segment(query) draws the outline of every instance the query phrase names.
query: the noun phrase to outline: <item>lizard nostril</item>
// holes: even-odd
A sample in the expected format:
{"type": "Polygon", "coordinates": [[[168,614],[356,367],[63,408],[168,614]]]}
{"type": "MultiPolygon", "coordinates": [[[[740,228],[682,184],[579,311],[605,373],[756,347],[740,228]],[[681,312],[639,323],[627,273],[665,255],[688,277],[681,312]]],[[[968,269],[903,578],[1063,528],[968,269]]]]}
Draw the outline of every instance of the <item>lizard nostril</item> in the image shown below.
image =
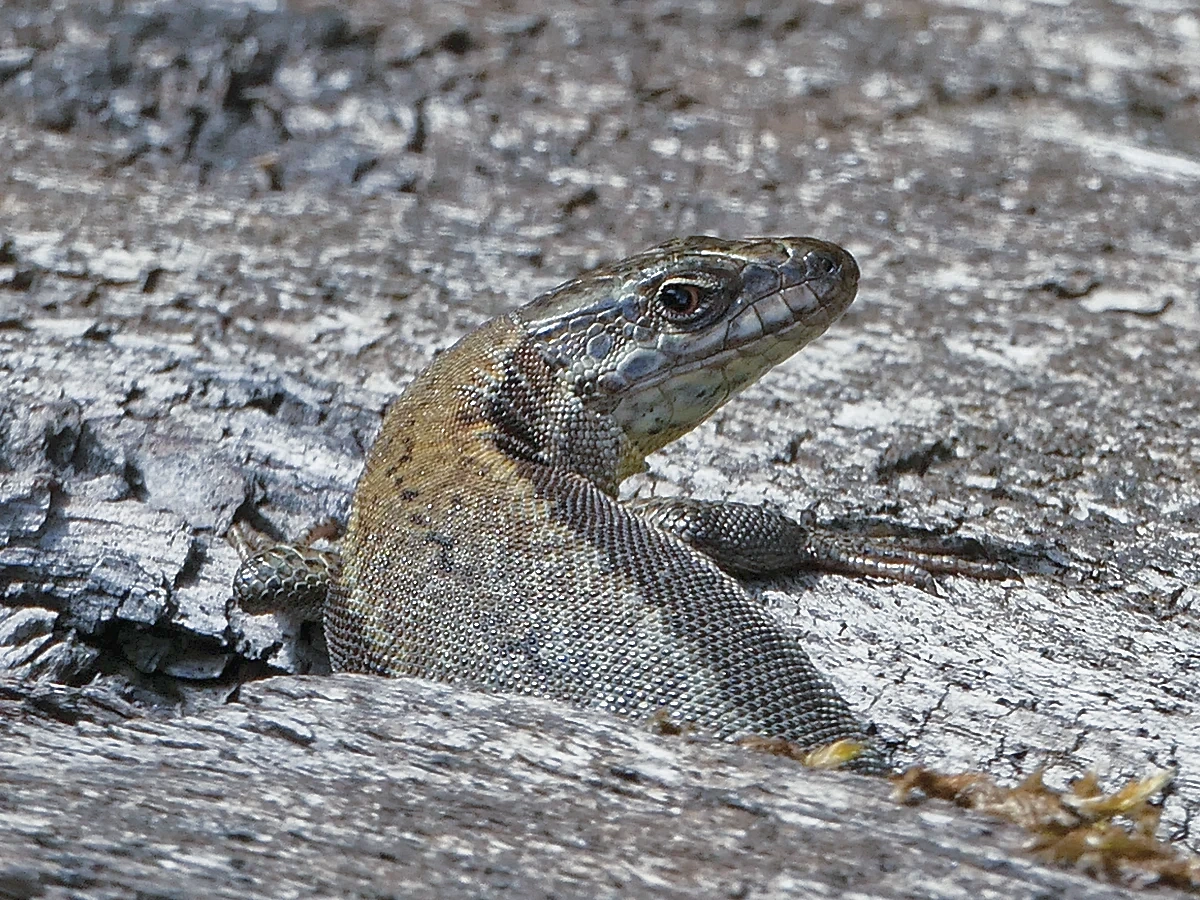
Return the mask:
{"type": "Polygon", "coordinates": [[[848,283],[857,284],[859,276],[859,269],[852,255],[839,246],[825,242],[816,242],[804,255],[803,260],[806,280],[819,280],[840,279],[848,283]]]}
{"type": "Polygon", "coordinates": [[[836,272],[840,267],[840,260],[834,258],[832,254],[823,250],[811,250],[806,254],[805,259],[806,266],[809,277],[826,277],[836,272]]]}

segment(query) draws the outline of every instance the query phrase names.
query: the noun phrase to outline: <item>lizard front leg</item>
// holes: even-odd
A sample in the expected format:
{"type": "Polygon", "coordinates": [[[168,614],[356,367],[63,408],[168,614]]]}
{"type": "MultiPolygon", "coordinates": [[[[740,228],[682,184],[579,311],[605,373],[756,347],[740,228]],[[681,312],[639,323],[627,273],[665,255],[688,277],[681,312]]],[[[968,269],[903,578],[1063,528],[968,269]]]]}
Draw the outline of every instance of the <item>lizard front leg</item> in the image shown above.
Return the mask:
{"type": "Polygon", "coordinates": [[[307,545],[315,537],[312,533],[297,545],[278,543],[259,548],[242,523],[237,523],[230,532],[230,538],[243,560],[234,577],[233,593],[239,608],[252,615],[274,612],[284,612],[295,616],[302,621],[322,621],[325,604],[331,587],[341,571],[341,558],[337,551],[314,549],[307,545]]]}
{"type": "Polygon", "coordinates": [[[642,501],[631,504],[632,509],[653,525],[672,534],[712,559],[721,569],[739,578],[762,577],[808,570],[815,570],[908,583],[930,593],[937,593],[934,575],[945,574],[987,579],[1014,578],[1015,570],[998,561],[973,559],[959,554],[907,544],[878,541],[818,526],[813,515],[798,521],[771,507],[731,502],[674,499],[642,501]]]}
{"type": "MultiPolygon", "coordinates": [[[[930,593],[937,593],[934,576],[944,574],[997,580],[1016,576],[1015,570],[1002,562],[969,558],[960,554],[879,541],[821,528],[810,514],[799,521],[769,506],[730,502],[679,499],[631,502],[630,508],[653,525],[676,536],[713,560],[721,569],[738,578],[764,577],[810,570],[908,583],[930,593]]],[[[306,621],[320,621],[330,589],[341,569],[341,557],[336,551],[279,543],[256,549],[242,528],[236,527],[230,534],[243,559],[232,584],[238,606],[250,614],[286,612],[306,621]]]]}

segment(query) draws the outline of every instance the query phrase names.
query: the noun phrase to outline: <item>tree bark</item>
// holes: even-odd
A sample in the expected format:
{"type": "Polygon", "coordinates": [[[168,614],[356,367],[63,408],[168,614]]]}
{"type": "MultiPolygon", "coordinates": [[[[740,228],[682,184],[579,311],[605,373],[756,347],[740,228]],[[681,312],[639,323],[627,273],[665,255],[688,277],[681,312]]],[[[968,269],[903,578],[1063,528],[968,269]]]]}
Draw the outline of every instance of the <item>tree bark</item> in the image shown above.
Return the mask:
{"type": "Polygon", "coordinates": [[[904,762],[977,770],[1016,780],[1045,765],[1054,784],[1096,769],[1109,782],[1177,766],[1160,834],[1195,850],[1200,791],[1200,552],[1200,19],[1195,12],[1095,2],[982,10],[952,3],[596,8],[563,0],[482,6],[376,1],[331,8],[220,3],[66,4],[48,12],[31,0],[0,5],[0,160],[0,667],[9,675],[0,712],[0,771],[7,782],[0,896],[66,893],[85,870],[94,896],[139,890],[239,896],[384,891],[425,883],[459,895],[511,885],[519,894],[700,892],[959,896],[974,891],[1107,897],[1112,889],[1030,863],[1010,831],[961,812],[895,808],[883,783],[805,771],[731,747],[648,736],[637,724],[436,686],[354,679],[249,681],[269,674],[326,672],[320,634],[286,618],[243,615],[229,600],[237,556],[225,537],[235,519],[285,539],[342,516],[384,406],[435,354],[475,326],[590,266],[680,234],[812,234],[847,245],[864,271],[858,300],[826,336],[653,460],[627,492],[773,503],[852,529],[881,521],[977,540],[1021,569],[1021,582],[944,581],[944,595],[816,575],[752,585],[904,762]],[[208,823],[195,833],[152,836],[188,811],[208,823]]]}

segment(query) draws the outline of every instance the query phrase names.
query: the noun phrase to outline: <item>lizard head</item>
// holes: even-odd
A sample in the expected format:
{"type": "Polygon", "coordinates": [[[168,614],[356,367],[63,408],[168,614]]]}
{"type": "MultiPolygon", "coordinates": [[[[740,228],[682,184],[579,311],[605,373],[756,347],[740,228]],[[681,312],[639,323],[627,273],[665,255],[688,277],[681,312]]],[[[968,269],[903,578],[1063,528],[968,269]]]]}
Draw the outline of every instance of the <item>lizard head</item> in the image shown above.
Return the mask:
{"type": "Polygon", "coordinates": [[[598,268],[549,292],[512,315],[565,384],[589,410],[610,420],[624,437],[617,481],[643,468],[645,456],[697,426],[737,392],[820,335],[848,307],[856,293],[859,271],[851,254],[836,245],[811,238],[795,237],[725,241],[710,237],[691,237],[668,242],[611,266],[598,268]]]}

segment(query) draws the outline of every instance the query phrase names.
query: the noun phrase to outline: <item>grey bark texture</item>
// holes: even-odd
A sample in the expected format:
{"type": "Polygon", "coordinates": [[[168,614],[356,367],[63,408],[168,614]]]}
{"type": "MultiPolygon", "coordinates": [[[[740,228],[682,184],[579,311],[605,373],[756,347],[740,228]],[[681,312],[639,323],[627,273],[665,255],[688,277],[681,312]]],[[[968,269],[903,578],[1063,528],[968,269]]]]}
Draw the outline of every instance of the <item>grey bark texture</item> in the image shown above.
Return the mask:
{"type": "Polygon", "coordinates": [[[1020,563],[1023,582],[944,581],[944,596],[823,575],[753,584],[900,760],[1020,778],[1045,765],[1052,784],[1098,769],[1108,784],[1168,765],[1180,770],[1165,802],[1162,836],[1200,850],[1200,638],[1200,9],[1190,2],[972,5],[964,2],[726,4],[418,3],[44,3],[0,2],[0,713],[0,896],[221,896],[590,895],[1121,896],[1121,890],[1030,862],[1013,830],[946,806],[895,807],[883,782],[808,770],[708,740],[653,736],[635,724],[519,699],[357,677],[251,679],[324,670],[320,635],[284,618],[245,616],[229,602],[237,555],[224,536],[235,519],[285,539],[342,516],[384,406],[431,358],[473,327],[590,266],[680,234],[811,234],[846,245],[863,269],[859,299],[827,335],[651,462],[627,493],[769,502],[850,528],[885,522],[977,539],[1020,563]]]}

